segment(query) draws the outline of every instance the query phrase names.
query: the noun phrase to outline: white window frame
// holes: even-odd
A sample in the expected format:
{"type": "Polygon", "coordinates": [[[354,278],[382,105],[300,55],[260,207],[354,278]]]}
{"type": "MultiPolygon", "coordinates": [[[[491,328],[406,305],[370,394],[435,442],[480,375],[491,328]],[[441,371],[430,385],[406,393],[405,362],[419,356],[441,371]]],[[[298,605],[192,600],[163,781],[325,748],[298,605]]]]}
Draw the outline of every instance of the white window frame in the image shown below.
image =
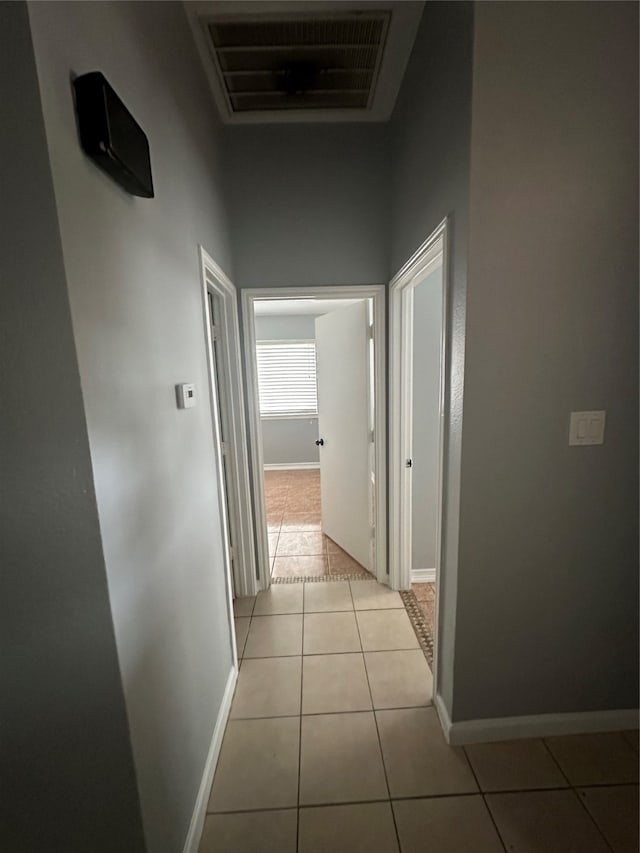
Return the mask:
{"type": "MultiPolygon", "coordinates": [[[[261,420],[300,419],[310,419],[317,418],[318,413],[317,406],[317,371],[314,377],[315,381],[316,397],[316,406],[314,411],[305,412],[292,410],[279,412],[271,412],[263,413],[260,407],[259,413],[261,420]]],[[[309,344],[313,345],[315,358],[315,339],[264,339],[256,340],[256,367],[258,363],[258,348],[261,346],[283,346],[301,344],[309,344]]],[[[260,387],[259,370],[257,374],[258,392],[260,391],[260,387]]]]}

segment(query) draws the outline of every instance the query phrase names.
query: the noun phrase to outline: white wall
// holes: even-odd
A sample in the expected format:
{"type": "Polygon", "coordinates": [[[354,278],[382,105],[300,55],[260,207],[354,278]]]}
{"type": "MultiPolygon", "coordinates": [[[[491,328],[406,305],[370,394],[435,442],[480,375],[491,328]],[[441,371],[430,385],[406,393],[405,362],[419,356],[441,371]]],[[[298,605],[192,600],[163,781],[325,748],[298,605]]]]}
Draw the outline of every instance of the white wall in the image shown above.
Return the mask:
{"type": "MultiPolygon", "coordinates": [[[[318,436],[318,424],[317,418],[261,418],[264,464],[291,464],[296,463],[319,464],[319,449],[314,443],[318,436]]],[[[315,340],[315,315],[256,315],[255,320],[256,340],[315,340]]]]}
{"type": "Polygon", "coordinates": [[[222,168],[212,104],[181,3],[56,3],[29,4],[55,189],[111,603],[149,853],[172,853],[182,850],[224,688],[232,665],[210,413],[207,403],[207,377],[197,247],[200,242],[230,274],[230,251],[226,216],[220,189],[222,168]],[[149,201],[128,196],[85,157],[78,144],[69,76],[97,69],[102,71],[149,136],[156,198],[149,201]],[[176,410],[174,383],[195,381],[200,403],[193,410],[176,410]]]}
{"type": "Polygon", "coordinates": [[[638,6],[630,3],[488,3],[476,4],[469,260],[460,552],[453,719],[638,707],[638,6]],[[603,447],[568,447],[569,411],[606,408],[607,436],[603,447]]]}
{"type": "Polygon", "coordinates": [[[414,287],[413,382],[412,503],[412,569],[434,569],[436,565],[436,545],[439,445],[439,401],[442,304],[442,265],[414,287]]]}

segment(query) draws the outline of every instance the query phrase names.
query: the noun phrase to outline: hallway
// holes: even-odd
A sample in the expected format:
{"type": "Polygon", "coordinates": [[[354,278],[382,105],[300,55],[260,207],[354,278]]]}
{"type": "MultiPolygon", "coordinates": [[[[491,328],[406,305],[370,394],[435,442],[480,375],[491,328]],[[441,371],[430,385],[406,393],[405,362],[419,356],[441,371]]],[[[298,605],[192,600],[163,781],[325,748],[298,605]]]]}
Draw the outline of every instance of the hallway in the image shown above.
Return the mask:
{"type": "Polygon", "coordinates": [[[456,748],[446,745],[431,699],[431,676],[398,594],[366,580],[277,584],[258,596],[235,601],[240,672],[209,802],[200,853],[423,853],[426,849],[439,853],[505,853],[633,853],[637,852],[637,760],[637,733],[615,733],[516,741],[456,748]]]}

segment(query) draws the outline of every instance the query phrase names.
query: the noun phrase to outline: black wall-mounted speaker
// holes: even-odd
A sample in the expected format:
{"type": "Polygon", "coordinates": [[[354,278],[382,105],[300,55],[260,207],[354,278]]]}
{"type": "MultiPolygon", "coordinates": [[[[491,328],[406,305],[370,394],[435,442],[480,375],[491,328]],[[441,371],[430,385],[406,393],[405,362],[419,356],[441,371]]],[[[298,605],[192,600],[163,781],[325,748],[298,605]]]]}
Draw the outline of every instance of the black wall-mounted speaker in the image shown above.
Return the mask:
{"type": "Polygon", "coordinates": [[[148,139],[145,134],[101,72],[95,71],[76,77],[73,82],[80,139],[83,150],[92,160],[130,194],[147,198],[154,196],[148,139]]]}

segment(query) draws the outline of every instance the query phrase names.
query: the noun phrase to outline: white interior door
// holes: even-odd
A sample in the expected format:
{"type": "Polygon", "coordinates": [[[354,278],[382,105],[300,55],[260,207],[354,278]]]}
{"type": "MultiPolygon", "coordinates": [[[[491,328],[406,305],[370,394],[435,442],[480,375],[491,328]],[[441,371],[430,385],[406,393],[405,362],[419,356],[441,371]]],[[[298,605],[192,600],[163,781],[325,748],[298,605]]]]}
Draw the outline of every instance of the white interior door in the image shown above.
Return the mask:
{"type": "Polygon", "coordinates": [[[372,572],[371,507],[370,420],[369,411],[369,336],[367,302],[363,300],[316,318],[316,338],[318,393],[318,424],[319,428],[322,516],[322,531],[368,570],[372,572]]]}

